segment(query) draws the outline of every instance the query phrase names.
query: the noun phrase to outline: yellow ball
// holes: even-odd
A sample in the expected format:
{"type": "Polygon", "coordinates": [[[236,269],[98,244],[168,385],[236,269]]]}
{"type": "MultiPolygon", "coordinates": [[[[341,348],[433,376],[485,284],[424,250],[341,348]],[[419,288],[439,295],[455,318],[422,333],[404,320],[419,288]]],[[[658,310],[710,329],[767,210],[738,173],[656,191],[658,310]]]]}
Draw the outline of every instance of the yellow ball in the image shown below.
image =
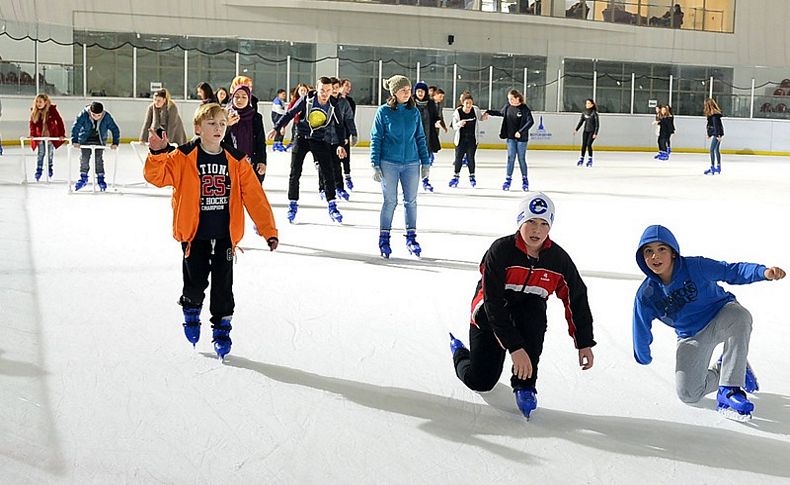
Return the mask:
{"type": "Polygon", "coordinates": [[[325,112],[319,109],[314,109],[309,113],[308,118],[308,122],[311,128],[315,129],[320,127],[324,125],[327,121],[327,117],[325,112]]]}

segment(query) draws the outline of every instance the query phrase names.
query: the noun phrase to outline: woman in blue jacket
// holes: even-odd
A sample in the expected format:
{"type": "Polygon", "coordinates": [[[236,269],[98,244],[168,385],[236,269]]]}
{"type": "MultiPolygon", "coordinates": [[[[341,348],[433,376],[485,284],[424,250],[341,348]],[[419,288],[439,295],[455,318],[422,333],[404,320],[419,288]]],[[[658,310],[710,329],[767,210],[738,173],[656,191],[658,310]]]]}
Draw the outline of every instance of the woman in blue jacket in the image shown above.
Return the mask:
{"type": "Polygon", "coordinates": [[[420,179],[429,177],[430,159],[420,114],[411,95],[411,83],[405,76],[396,75],[383,81],[384,87],[392,93],[385,105],[380,106],[376,112],[371,130],[370,155],[374,172],[373,179],[381,183],[384,200],[380,215],[380,227],[379,248],[382,256],[388,258],[391,253],[390,242],[390,234],[394,212],[397,202],[398,182],[402,188],[405,213],[406,233],[406,242],[409,253],[419,257],[422,250],[416,240],[417,192],[420,179]]]}
{"type": "Polygon", "coordinates": [[[508,103],[500,110],[487,110],[484,114],[503,117],[500,133],[500,138],[506,140],[508,153],[506,173],[506,179],[501,188],[505,191],[509,191],[511,185],[515,159],[517,155],[519,161],[519,165],[522,175],[522,190],[527,191],[529,187],[526,160],[526,153],[529,134],[529,129],[535,124],[530,109],[525,103],[523,95],[517,90],[513,89],[508,94],[508,103]]]}
{"type": "Polygon", "coordinates": [[[635,360],[644,365],[651,363],[652,321],[657,319],[674,328],[678,338],[676,356],[676,388],[679,398],[685,403],[696,403],[706,394],[716,391],[719,412],[732,419],[748,420],[754,408],[744,391],[751,393],[760,390],[757,381],[747,362],[747,356],[752,325],[751,314],[737,302],[735,296],[721,288],[717,282],[723,281],[729,284],[747,284],[759,281],[783,279],[785,272],[781,268],[749,263],[728,263],[701,257],[682,257],[676,238],[668,228],[658,225],[651,225],[643,232],[636,255],[637,264],[647,277],[638,290],[635,298],[633,320],[633,342],[635,360]],[[722,357],[711,366],[711,358],[716,346],[723,343],[724,347],[722,357]]]}

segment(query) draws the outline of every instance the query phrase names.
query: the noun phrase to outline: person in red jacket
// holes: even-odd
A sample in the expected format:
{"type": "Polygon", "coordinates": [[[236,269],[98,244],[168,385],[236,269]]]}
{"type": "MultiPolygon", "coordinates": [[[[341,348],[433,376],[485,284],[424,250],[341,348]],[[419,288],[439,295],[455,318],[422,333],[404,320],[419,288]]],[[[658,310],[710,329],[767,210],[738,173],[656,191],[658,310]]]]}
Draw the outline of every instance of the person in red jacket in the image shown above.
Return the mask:
{"type": "Polygon", "coordinates": [[[60,140],[50,141],[31,140],[31,150],[38,150],[35,178],[38,182],[42,176],[44,157],[48,162],[48,179],[53,177],[53,159],[55,149],[61,146],[65,137],[65,126],[59,113],[47,94],[42,93],[36,96],[32,105],[29,123],[29,136],[32,138],[47,137],[60,138],[60,140]]]}
{"type": "Polygon", "coordinates": [[[278,234],[270,205],[246,155],[233,147],[222,144],[227,125],[227,111],[215,102],[200,105],[194,116],[196,138],[172,151],[165,131],[160,137],[152,128],[148,140],[150,153],[144,166],[144,178],[156,187],[173,186],[173,237],[182,244],[184,285],[179,304],[183,307],[185,336],[194,346],[200,338],[200,312],[211,275],[210,308],[214,347],[219,358],[223,359],[231,349],[230,324],[235,305],[232,288],[235,248],[244,235],[244,207],[255,223],[257,233],[265,238],[271,251],[278,247],[278,234]]]}
{"type": "Polygon", "coordinates": [[[521,201],[517,214],[517,233],[496,240],[485,254],[480,266],[481,276],[471,305],[470,350],[450,334],[454,365],[458,378],[470,389],[481,392],[490,391],[497,384],[508,352],[512,358],[512,372],[511,383],[518,407],[527,419],[537,406],[536,385],[539,361],[547,328],[546,300],[554,292],[564,305],[568,330],[578,352],[578,364],[585,370],[593,366],[593,321],[589,306],[586,287],[569,255],[547,236],[554,221],[554,204],[545,194],[537,192],[521,201]]]}

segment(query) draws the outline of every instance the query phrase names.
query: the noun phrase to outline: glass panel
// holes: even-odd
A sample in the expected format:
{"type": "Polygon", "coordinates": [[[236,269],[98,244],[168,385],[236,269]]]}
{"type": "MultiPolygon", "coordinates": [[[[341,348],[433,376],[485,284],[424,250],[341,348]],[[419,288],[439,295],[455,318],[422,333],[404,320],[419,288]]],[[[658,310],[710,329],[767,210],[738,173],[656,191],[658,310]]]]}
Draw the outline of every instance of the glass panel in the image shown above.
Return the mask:
{"type": "Polygon", "coordinates": [[[179,47],[173,47],[184,39],[180,37],[158,36],[143,36],[134,43],[140,46],[137,50],[137,80],[136,93],[137,97],[151,98],[151,83],[161,83],[162,87],[169,90],[174,99],[184,99],[184,51],[179,47]],[[148,49],[163,50],[162,52],[156,52],[148,49]]]}
{"type": "Polygon", "coordinates": [[[584,102],[586,98],[592,97],[593,93],[593,61],[587,60],[565,59],[564,63],[563,82],[563,111],[580,112],[584,107],[584,102]]]}
{"type": "Polygon", "coordinates": [[[114,97],[132,97],[133,89],[131,75],[133,68],[133,48],[127,45],[116,49],[110,50],[96,46],[87,48],[87,64],[88,96],[97,97],[109,96],[114,97]]]}
{"type": "Polygon", "coordinates": [[[80,84],[80,92],[74,92],[74,67],[70,65],[58,64],[39,64],[39,77],[40,91],[50,95],[82,95],[80,84]]]}
{"type": "Polygon", "coordinates": [[[754,76],[756,83],[755,87],[754,114],[754,118],[790,119],[790,78],[785,69],[755,69],[754,76]]]}
{"type": "Polygon", "coordinates": [[[17,41],[5,36],[0,36],[0,48],[3,54],[0,58],[0,94],[11,95],[35,95],[35,42],[28,39],[17,41]]]}
{"type": "Polygon", "coordinates": [[[214,91],[218,88],[223,86],[227,89],[236,74],[236,57],[234,53],[239,49],[238,39],[212,39],[193,39],[195,49],[188,52],[188,66],[187,85],[190,99],[198,99],[196,89],[197,85],[206,81],[214,91]]]}
{"type": "Polygon", "coordinates": [[[378,75],[378,61],[375,55],[375,48],[363,46],[350,46],[338,45],[339,73],[341,78],[349,79],[352,84],[351,96],[358,105],[374,105],[378,103],[378,92],[379,88],[378,75]]]}

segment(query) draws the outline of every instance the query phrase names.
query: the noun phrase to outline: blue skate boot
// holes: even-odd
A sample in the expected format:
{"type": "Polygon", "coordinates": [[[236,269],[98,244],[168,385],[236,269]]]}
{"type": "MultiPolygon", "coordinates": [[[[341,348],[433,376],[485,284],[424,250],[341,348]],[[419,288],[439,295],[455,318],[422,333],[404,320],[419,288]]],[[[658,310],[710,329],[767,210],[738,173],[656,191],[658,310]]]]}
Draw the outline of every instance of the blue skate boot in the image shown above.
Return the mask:
{"type": "Polygon", "coordinates": [[[730,419],[741,421],[745,421],[751,419],[751,413],[754,409],[754,404],[749,401],[744,391],[740,387],[724,386],[720,386],[717,395],[717,409],[719,413],[730,419]]]}
{"type": "Polygon", "coordinates": [[[350,195],[348,192],[341,188],[340,188],[336,190],[336,195],[346,201],[350,200],[350,195]]]}
{"type": "Polygon", "coordinates": [[[428,178],[427,177],[422,179],[422,183],[424,191],[433,192],[434,190],[433,186],[430,183],[428,178]]]}
{"type": "Polygon", "coordinates": [[[80,175],[80,179],[76,182],[75,187],[75,191],[77,191],[83,188],[88,182],[88,174],[86,173],[81,173],[80,175]]]}
{"type": "Polygon", "coordinates": [[[232,317],[228,316],[227,317],[223,317],[220,323],[212,325],[213,333],[213,340],[214,348],[220,360],[224,360],[225,356],[230,352],[232,343],[229,334],[232,328],[230,321],[232,317]]]}
{"type": "Polygon", "coordinates": [[[744,390],[748,393],[754,393],[760,390],[759,384],[751,366],[747,363],[744,390]]]}
{"type": "Polygon", "coordinates": [[[379,247],[381,256],[387,259],[389,259],[391,253],[390,240],[390,231],[382,230],[379,237],[379,247]]]}
{"type": "Polygon", "coordinates": [[[585,166],[589,168],[593,166],[593,159],[592,157],[588,157],[588,160],[585,166]]]}
{"type": "Polygon", "coordinates": [[[670,157],[672,150],[670,146],[667,147],[667,151],[666,153],[667,159],[670,157]]]}
{"type": "Polygon", "coordinates": [[[325,195],[325,191],[322,189],[320,189],[319,192],[319,196],[320,200],[325,200],[326,196],[325,195]]]}
{"type": "Polygon", "coordinates": [[[719,163],[715,168],[715,174],[721,174],[721,166],[719,163]]]}
{"type": "Polygon", "coordinates": [[[330,217],[333,221],[338,223],[342,223],[343,217],[337,208],[335,200],[328,202],[328,212],[330,217]]]}
{"type": "Polygon", "coordinates": [[[454,356],[457,351],[463,349],[467,349],[461,340],[455,338],[452,333],[449,333],[450,337],[450,349],[453,356],[454,356]]]}
{"type": "Polygon", "coordinates": [[[529,420],[531,412],[537,408],[537,403],[536,390],[529,388],[527,389],[514,389],[515,398],[517,406],[524,416],[529,420]]]}
{"type": "Polygon", "coordinates": [[[107,187],[104,174],[97,174],[97,184],[101,192],[102,192],[106,191],[107,187]]]}
{"type": "Polygon", "coordinates": [[[406,239],[406,243],[409,253],[419,258],[421,253],[421,248],[419,244],[416,240],[416,232],[413,230],[407,230],[407,234],[405,235],[406,239]]]}
{"type": "Polygon", "coordinates": [[[291,200],[289,204],[289,208],[287,214],[287,218],[289,222],[293,224],[294,222],[295,217],[298,210],[298,202],[295,200],[291,200]]]}
{"type": "Polygon", "coordinates": [[[472,188],[475,188],[476,186],[476,179],[474,174],[470,174],[469,178],[469,182],[472,188]]]}
{"type": "Polygon", "coordinates": [[[187,297],[183,296],[179,299],[178,304],[182,306],[184,317],[184,321],[183,326],[185,335],[188,341],[193,344],[193,348],[199,340],[200,336],[200,320],[201,306],[193,304],[187,297]]]}
{"type": "Polygon", "coordinates": [[[711,165],[709,169],[704,172],[705,175],[714,175],[718,172],[716,172],[716,167],[713,165],[711,165]]]}
{"type": "Polygon", "coordinates": [[[512,180],[512,177],[508,176],[509,177],[506,177],[505,181],[502,186],[502,190],[505,191],[509,191],[510,189],[511,184],[512,180]]]}
{"type": "Polygon", "coordinates": [[[584,163],[584,156],[581,156],[577,163],[577,166],[582,167],[584,163]]]}
{"type": "Polygon", "coordinates": [[[665,152],[664,151],[660,151],[652,158],[660,160],[661,159],[665,156],[665,152]]]}
{"type": "Polygon", "coordinates": [[[449,182],[448,186],[451,188],[457,188],[459,181],[459,175],[454,175],[452,179],[449,182]]]}
{"type": "Polygon", "coordinates": [[[522,190],[524,191],[528,191],[529,189],[529,185],[528,180],[526,176],[523,176],[522,181],[522,190]]]}
{"type": "Polygon", "coordinates": [[[42,175],[43,169],[42,167],[38,167],[36,170],[35,175],[35,179],[37,183],[40,179],[42,175]]]}
{"type": "Polygon", "coordinates": [[[348,190],[349,191],[353,191],[354,185],[350,174],[346,174],[348,175],[345,175],[345,183],[348,190]]]}

